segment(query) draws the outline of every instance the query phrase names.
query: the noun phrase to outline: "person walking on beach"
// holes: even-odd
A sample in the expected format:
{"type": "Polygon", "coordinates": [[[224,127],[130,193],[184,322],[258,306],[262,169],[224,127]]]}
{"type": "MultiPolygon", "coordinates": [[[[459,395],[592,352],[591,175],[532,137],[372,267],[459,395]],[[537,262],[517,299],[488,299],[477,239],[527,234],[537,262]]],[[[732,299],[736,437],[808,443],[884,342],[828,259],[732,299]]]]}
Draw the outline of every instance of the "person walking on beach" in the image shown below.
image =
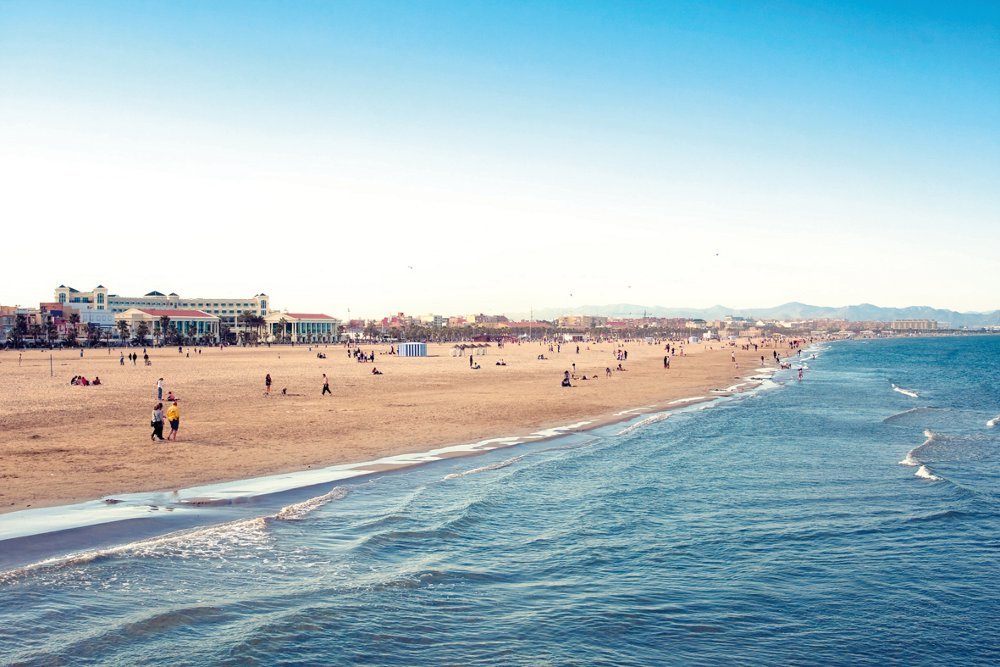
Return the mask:
{"type": "Polygon", "coordinates": [[[124,353],[122,352],[120,352],[120,365],[123,366],[125,365],[124,353]]]}
{"type": "Polygon", "coordinates": [[[180,413],[178,402],[175,400],[167,409],[166,414],[166,418],[169,422],[171,430],[166,439],[176,441],[177,435],[179,429],[180,413]]]}
{"type": "Polygon", "coordinates": [[[160,377],[157,382],[157,400],[162,400],[163,396],[163,379],[164,378],[160,377]]]}
{"type": "Polygon", "coordinates": [[[323,386],[321,395],[332,394],[332,390],[331,392],[329,385],[329,381],[327,376],[324,372],[323,377],[323,386]]]}
{"type": "Polygon", "coordinates": [[[151,436],[151,441],[154,440],[164,441],[163,433],[164,421],[163,405],[161,401],[155,404],[152,412],[151,421],[151,425],[153,429],[151,436]]]}
{"type": "Polygon", "coordinates": [[[269,396],[272,383],[271,375],[268,373],[265,378],[265,396],[269,396]]]}

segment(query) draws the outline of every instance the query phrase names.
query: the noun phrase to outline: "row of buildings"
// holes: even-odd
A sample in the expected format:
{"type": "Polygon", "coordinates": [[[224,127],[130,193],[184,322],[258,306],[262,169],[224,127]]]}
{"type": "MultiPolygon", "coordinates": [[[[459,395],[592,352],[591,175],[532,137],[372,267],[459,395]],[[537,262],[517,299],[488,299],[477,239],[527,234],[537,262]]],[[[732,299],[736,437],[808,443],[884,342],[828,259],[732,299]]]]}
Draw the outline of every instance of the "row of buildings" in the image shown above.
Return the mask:
{"type": "Polygon", "coordinates": [[[714,338],[755,337],[777,332],[843,333],[884,331],[915,332],[938,330],[938,322],[931,320],[898,320],[890,323],[823,320],[807,321],[765,321],[733,316],[715,320],[658,317],[622,318],[587,315],[566,315],[551,322],[512,320],[502,315],[473,314],[454,316],[431,315],[413,316],[401,313],[374,320],[340,320],[323,313],[300,313],[273,309],[267,294],[261,292],[250,297],[192,298],[152,291],[141,296],[121,296],[100,285],[86,292],[62,284],[54,290],[53,300],[35,307],[0,306],[0,344],[39,345],[86,340],[118,345],[125,341],[157,342],[164,344],[195,343],[331,343],[345,339],[409,338],[416,339],[477,335],[542,337],[553,333],[598,336],[646,335],[650,332],[670,332],[714,338]]]}
{"type": "Polygon", "coordinates": [[[87,292],[60,284],[54,291],[54,301],[40,303],[38,307],[0,306],[0,344],[40,345],[61,342],[75,343],[80,340],[120,344],[124,341],[215,344],[220,342],[237,343],[261,342],[326,343],[339,340],[341,321],[324,313],[300,313],[276,310],[270,307],[270,298],[264,293],[238,298],[189,298],[153,291],[141,296],[124,296],[113,294],[102,284],[87,292]]]}

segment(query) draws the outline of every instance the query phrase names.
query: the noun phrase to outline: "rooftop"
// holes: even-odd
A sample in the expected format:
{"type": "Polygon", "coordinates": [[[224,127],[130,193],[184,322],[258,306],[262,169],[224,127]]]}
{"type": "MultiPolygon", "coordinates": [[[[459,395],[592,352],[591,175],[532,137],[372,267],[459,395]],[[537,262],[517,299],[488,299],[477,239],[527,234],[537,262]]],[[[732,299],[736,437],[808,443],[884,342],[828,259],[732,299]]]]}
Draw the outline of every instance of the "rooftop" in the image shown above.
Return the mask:
{"type": "Polygon", "coordinates": [[[196,318],[196,317],[217,319],[216,316],[209,314],[199,310],[181,309],[136,309],[147,314],[156,317],[161,317],[166,316],[172,319],[181,318],[196,318]]]}

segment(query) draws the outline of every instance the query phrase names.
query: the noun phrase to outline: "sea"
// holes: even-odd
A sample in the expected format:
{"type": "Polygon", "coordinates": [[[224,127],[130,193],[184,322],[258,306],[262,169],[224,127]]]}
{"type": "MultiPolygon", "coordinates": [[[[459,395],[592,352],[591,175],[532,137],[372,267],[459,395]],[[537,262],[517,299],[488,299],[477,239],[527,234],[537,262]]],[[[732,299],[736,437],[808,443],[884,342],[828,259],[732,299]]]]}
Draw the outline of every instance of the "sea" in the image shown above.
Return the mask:
{"type": "Polygon", "coordinates": [[[0,664],[25,665],[997,665],[1000,652],[1000,336],[970,336],[848,341],[818,344],[789,359],[793,369],[762,374],[755,389],[676,404],[676,410],[624,414],[625,421],[589,430],[581,423],[530,438],[489,441],[465,457],[440,451],[388,472],[340,468],[197,490],[197,496],[136,495],[67,507],[0,515],[0,664]]]}

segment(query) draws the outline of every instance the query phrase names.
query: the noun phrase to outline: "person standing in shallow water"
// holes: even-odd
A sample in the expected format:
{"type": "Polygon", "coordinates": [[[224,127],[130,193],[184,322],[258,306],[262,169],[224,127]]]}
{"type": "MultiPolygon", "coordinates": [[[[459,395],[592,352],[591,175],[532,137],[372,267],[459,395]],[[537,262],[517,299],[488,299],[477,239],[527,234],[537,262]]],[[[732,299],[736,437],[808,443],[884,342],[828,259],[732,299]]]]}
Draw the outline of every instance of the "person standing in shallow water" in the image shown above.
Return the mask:
{"type": "Polygon", "coordinates": [[[169,422],[171,430],[167,437],[168,440],[176,441],[179,428],[180,412],[178,403],[176,400],[167,408],[166,417],[169,422]]]}
{"type": "Polygon", "coordinates": [[[153,429],[151,436],[151,440],[155,440],[164,441],[163,433],[164,421],[163,405],[161,401],[155,404],[152,412],[151,421],[151,425],[153,429]]]}

